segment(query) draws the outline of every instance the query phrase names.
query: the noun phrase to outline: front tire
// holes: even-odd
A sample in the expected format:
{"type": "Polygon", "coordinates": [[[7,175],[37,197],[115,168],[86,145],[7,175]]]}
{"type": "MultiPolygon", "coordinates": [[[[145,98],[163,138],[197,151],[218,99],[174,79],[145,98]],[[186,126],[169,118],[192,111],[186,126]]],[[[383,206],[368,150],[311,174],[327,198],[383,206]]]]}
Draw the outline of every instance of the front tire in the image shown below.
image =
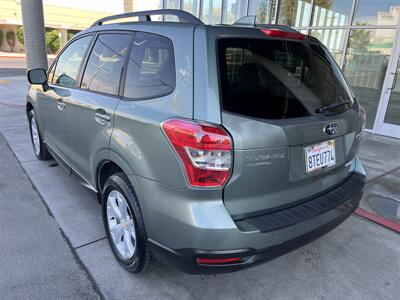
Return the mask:
{"type": "Polygon", "coordinates": [[[153,264],[155,260],[148,245],[147,236],[140,208],[135,192],[126,175],[120,172],[109,177],[105,183],[102,195],[102,210],[103,220],[108,241],[114,255],[118,261],[124,268],[133,273],[138,273],[149,269],[153,264]]]}
{"type": "Polygon", "coordinates": [[[43,140],[37,124],[37,121],[36,116],[33,110],[31,110],[28,115],[29,126],[31,139],[33,150],[36,156],[39,160],[47,160],[51,159],[51,156],[47,149],[47,148],[43,140]]]}

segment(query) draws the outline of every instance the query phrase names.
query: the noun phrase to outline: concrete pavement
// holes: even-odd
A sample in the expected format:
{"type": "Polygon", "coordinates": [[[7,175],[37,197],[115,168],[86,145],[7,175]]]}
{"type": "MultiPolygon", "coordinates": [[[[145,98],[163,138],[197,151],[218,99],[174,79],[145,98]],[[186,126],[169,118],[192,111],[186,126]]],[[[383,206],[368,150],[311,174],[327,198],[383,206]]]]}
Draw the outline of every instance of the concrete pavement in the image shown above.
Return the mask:
{"type": "Polygon", "coordinates": [[[0,132],[0,230],[1,234],[0,241],[0,299],[101,299],[88,276],[76,259],[74,254],[62,234],[57,223],[45,206],[4,139],[0,132]]]}
{"type": "MultiPolygon", "coordinates": [[[[52,162],[40,162],[35,159],[32,151],[23,107],[26,90],[26,82],[24,77],[7,78],[11,83],[5,87],[0,84],[0,129],[18,159],[50,210],[74,250],[93,278],[97,286],[107,299],[260,299],[264,298],[285,299],[398,299],[400,294],[400,235],[374,224],[354,216],[324,237],[300,249],[264,265],[236,273],[213,276],[190,276],[170,269],[160,264],[147,274],[133,275],[122,269],[114,259],[105,239],[99,206],[93,193],[82,187],[52,162]]],[[[371,182],[376,182],[389,171],[397,172],[382,164],[376,166],[370,178],[371,182]]],[[[372,167],[374,158],[370,157],[372,167]]]]}
{"type": "Polygon", "coordinates": [[[395,228],[400,228],[400,140],[388,137],[366,134],[361,146],[359,154],[362,159],[364,167],[367,169],[367,183],[364,196],[361,202],[360,206],[367,211],[385,218],[395,223],[395,228]]]}

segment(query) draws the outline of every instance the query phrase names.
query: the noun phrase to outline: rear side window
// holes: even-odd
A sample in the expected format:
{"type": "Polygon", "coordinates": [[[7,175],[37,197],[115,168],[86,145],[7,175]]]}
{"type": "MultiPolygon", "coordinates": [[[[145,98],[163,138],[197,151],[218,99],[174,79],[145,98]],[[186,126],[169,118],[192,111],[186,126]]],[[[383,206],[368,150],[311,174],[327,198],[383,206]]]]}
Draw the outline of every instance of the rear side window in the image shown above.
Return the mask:
{"type": "Polygon", "coordinates": [[[119,86],[122,70],[129,47],[132,36],[128,34],[114,34],[108,33],[106,34],[100,34],[97,39],[88,60],[84,73],[81,85],[81,88],[113,95],[118,95],[119,86]]]}
{"type": "MultiPolygon", "coordinates": [[[[320,107],[337,102],[352,102],[351,94],[337,66],[326,50],[317,44],[303,42],[283,40],[249,39],[222,39],[219,43],[219,51],[222,100],[224,109],[232,112],[255,117],[270,119],[276,119],[300,117],[308,116],[320,107]]],[[[344,105],[329,111],[337,113],[345,111],[349,106],[344,105]]]]}
{"type": "Polygon", "coordinates": [[[165,37],[153,34],[138,32],[135,36],[133,43],[128,65],[124,91],[124,97],[128,98],[137,99],[153,98],[162,96],[171,93],[175,87],[175,66],[173,46],[171,40],[165,37]]]}
{"type": "Polygon", "coordinates": [[[92,36],[88,36],[77,39],[70,44],[61,54],[58,58],[57,62],[55,65],[55,70],[52,70],[50,73],[49,81],[53,83],[61,86],[70,87],[74,87],[75,85],[80,66],[82,62],[84,56],[91,42],[92,36]]]}

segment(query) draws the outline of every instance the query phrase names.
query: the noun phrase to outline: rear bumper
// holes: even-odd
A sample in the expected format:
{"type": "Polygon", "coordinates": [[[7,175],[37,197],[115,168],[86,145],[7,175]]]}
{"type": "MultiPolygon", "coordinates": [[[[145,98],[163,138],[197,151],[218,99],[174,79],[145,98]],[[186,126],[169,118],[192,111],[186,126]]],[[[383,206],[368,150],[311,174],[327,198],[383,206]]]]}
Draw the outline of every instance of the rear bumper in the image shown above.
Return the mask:
{"type": "Polygon", "coordinates": [[[186,273],[203,274],[221,273],[239,270],[277,257],[301,246],[319,237],[343,222],[359,205],[363,192],[365,172],[359,160],[355,158],[349,167],[351,174],[347,179],[332,190],[300,204],[296,207],[287,208],[263,216],[255,217],[263,220],[242,219],[234,221],[223,203],[221,190],[187,189],[180,190],[137,176],[129,176],[137,193],[145,223],[147,233],[153,253],[162,262],[186,273]],[[201,258],[236,258],[240,256],[240,260],[235,263],[215,265],[198,264],[196,259],[201,258]],[[285,218],[286,222],[282,223],[285,218]]]}
{"type": "Polygon", "coordinates": [[[212,251],[186,248],[187,249],[171,249],[150,239],[150,243],[153,254],[161,261],[169,266],[184,272],[192,274],[216,274],[236,271],[263,263],[285,254],[302,246],[320,237],[336,227],[349,217],[358,206],[362,195],[362,190],[359,190],[355,195],[342,203],[334,209],[337,214],[335,218],[326,223],[322,224],[314,229],[281,243],[261,249],[246,248],[240,249],[212,251]],[[225,258],[238,257],[243,258],[241,262],[233,264],[207,265],[196,263],[196,258],[200,257],[205,258],[225,258]]]}

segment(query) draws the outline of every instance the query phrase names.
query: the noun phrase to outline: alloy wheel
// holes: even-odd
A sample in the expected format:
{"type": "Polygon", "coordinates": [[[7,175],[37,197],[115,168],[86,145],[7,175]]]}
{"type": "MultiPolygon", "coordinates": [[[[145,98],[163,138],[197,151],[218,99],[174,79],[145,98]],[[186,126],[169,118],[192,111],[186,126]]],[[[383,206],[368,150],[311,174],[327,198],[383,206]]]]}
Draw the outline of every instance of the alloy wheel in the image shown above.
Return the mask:
{"type": "Polygon", "coordinates": [[[39,155],[40,153],[40,140],[39,133],[37,125],[35,118],[32,118],[31,121],[31,132],[33,144],[34,151],[36,155],[39,155]]]}
{"type": "Polygon", "coordinates": [[[116,190],[112,190],[109,194],[107,200],[106,212],[107,216],[107,221],[108,227],[112,241],[119,254],[125,259],[129,259],[133,257],[135,253],[136,247],[136,234],[135,225],[132,217],[132,213],[124,196],[120,192],[116,190]]]}

